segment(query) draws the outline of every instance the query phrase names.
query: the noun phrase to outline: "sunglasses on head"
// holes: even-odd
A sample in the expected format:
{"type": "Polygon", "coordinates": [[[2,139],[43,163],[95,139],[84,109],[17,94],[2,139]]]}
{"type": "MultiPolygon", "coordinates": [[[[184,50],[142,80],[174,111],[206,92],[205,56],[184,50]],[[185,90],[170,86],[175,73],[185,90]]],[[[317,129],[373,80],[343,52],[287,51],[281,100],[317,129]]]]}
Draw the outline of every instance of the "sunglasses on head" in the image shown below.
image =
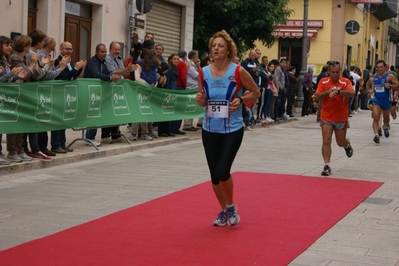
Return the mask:
{"type": "Polygon", "coordinates": [[[329,66],[340,65],[340,62],[338,61],[329,61],[328,64],[329,66]]]}

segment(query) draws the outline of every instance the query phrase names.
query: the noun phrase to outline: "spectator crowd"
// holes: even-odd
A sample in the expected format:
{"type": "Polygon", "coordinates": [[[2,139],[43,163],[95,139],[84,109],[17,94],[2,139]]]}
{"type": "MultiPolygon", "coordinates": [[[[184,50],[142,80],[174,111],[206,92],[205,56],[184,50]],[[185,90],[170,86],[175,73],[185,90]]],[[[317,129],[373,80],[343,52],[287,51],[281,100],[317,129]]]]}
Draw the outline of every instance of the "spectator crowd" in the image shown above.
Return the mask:
{"type": "MultiPolygon", "coordinates": [[[[122,79],[128,79],[160,88],[171,90],[197,90],[199,73],[202,67],[212,63],[212,58],[207,56],[201,60],[197,51],[177,51],[167,58],[163,58],[164,46],[155,42],[153,33],[147,33],[142,41],[136,32],[131,32],[132,44],[129,57],[124,60],[121,56],[121,48],[118,42],[111,42],[108,47],[101,43],[96,45],[95,54],[88,60],[70,61],[73,50],[72,44],[66,40],[59,45],[59,56],[53,56],[57,46],[56,40],[39,29],[35,29],[27,35],[16,36],[13,40],[4,36],[0,36],[0,81],[9,83],[14,82],[30,82],[52,80],[73,80],[79,78],[97,78],[107,82],[116,82],[122,79]]],[[[242,66],[251,76],[260,90],[260,99],[245,103],[243,110],[244,126],[246,131],[251,131],[253,126],[265,124],[294,117],[293,107],[299,90],[302,90],[303,100],[301,116],[306,117],[315,112],[318,120],[320,107],[313,95],[321,78],[328,76],[327,67],[324,67],[313,83],[313,69],[309,68],[302,81],[298,80],[298,69],[289,63],[285,58],[269,60],[267,56],[261,56],[261,51],[257,49],[248,51],[248,57],[241,62],[238,54],[234,59],[234,63],[242,66]]],[[[2,153],[2,145],[0,145],[0,165],[6,165],[15,162],[29,161],[33,159],[49,160],[58,153],[74,152],[66,144],[66,129],[49,132],[30,133],[28,129],[25,134],[6,134],[6,142],[7,156],[2,153]]],[[[158,137],[173,137],[178,134],[184,134],[188,131],[198,131],[202,126],[202,117],[195,125],[192,119],[162,122],[132,123],[127,125],[127,129],[131,134],[131,141],[143,140],[150,141],[158,137]]],[[[342,76],[349,78],[356,89],[356,94],[349,102],[350,116],[367,109],[372,92],[366,85],[373,74],[372,68],[369,64],[363,71],[354,65],[343,71],[342,76]]],[[[97,145],[124,142],[119,126],[103,127],[101,129],[101,141],[96,141],[97,128],[90,128],[86,130],[84,145],[97,145]]],[[[397,78],[395,67],[388,69],[397,78]]],[[[392,117],[396,118],[396,109],[392,113],[392,117]]],[[[0,133],[0,143],[3,137],[0,133]]]]}

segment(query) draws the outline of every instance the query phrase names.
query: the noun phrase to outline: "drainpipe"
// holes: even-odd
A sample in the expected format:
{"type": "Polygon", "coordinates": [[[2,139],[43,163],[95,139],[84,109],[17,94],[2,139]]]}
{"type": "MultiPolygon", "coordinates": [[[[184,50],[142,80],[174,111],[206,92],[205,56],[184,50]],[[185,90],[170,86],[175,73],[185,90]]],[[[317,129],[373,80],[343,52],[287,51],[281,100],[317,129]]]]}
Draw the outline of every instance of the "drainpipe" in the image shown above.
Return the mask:
{"type": "Polygon", "coordinates": [[[131,32],[130,22],[130,18],[132,15],[132,9],[133,5],[132,4],[133,0],[127,0],[128,17],[127,18],[126,36],[127,40],[125,49],[126,51],[126,53],[125,58],[131,57],[130,56],[131,38],[130,34],[131,32]]]}
{"type": "MultiPolygon", "coordinates": [[[[298,76],[299,82],[302,82],[304,76],[307,72],[307,42],[308,14],[308,10],[309,0],[304,0],[304,6],[303,23],[303,27],[302,48],[302,57],[300,75],[298,76]]],[[[295,107],[302,107],[304,100],[302,88],[302,84],[299,90],[298,90],[296,102],[295,107]]]]}

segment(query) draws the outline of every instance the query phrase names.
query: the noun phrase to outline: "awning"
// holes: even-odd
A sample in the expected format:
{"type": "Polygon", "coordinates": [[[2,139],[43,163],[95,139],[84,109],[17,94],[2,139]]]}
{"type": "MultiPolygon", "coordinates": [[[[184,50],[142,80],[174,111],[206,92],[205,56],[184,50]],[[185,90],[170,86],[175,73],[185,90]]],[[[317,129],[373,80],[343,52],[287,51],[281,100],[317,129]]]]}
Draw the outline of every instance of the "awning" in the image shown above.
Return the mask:
{"type": "MultiPolygon", "coordinates": [[[[302,38],[303,36],[303,29],[301,28],[287,27],[276,27],[274,31],[272,33],[275,38],[302,38]]],[[[307,31],[307,37],[312,39],[316,38],[318,30],[318,28],[308,28],[307,31]]]]}

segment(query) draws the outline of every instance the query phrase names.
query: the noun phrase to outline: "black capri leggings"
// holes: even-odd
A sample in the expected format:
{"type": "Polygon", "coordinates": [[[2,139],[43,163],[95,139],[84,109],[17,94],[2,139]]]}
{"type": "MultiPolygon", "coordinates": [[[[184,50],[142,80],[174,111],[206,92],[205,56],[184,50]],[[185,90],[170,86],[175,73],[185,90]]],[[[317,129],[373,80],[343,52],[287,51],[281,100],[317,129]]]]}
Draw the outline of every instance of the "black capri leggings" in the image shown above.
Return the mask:
{"type": "Polygon", "coordinates": [[[230,176],[230,172],[232,164],[239,149],[242,142],[244,131],[243,127],[239,130],[231,133],[222,134],[209,132],[205,130],[202,130],[202,139],[206,157],[208,165],[210,171],[211,179],[212,183],[216,185],[221,181],[223,182],[228,180],[230,176]]]}

